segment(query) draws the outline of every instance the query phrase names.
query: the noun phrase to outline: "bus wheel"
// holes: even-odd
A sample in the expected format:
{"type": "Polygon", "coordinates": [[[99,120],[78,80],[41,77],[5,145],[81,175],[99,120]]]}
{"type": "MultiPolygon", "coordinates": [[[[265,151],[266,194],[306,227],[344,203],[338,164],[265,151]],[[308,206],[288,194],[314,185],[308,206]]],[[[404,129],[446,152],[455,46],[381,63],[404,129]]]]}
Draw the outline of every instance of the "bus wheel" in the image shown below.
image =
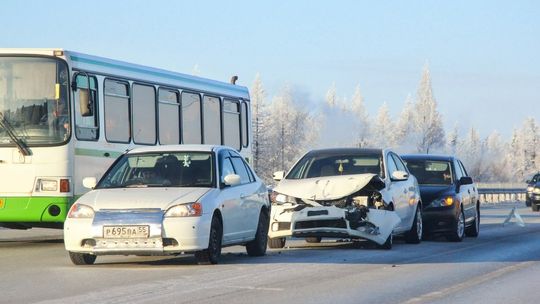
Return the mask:
{"type": "Polygon", "coordinates": [[[73,252],[69,252],[69,256],[74,265],[93,265],[96,259],[96,256],[91,254],[79,253],[73,252]]]}

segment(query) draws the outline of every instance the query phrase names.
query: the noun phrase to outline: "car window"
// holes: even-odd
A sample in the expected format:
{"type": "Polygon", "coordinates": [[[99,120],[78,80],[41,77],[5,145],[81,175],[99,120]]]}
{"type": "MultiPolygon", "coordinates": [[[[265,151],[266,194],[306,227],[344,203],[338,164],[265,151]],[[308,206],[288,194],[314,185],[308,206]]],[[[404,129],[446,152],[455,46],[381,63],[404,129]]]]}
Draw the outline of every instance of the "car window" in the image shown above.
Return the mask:
{"type": "Polygon", "coordinates": [[[434,160],[415,159],[407,161],[407,166],[410,172],[415,176],[417,180],[420,185],[449,185],[453,184],[451,166],[451,162],[442,160],[434,160]]]}
{"type": "Polygon", "coordinates": [[[315,178],[318,177],[343,175],[362,174],[376,174],[384,178],[384,173],[382,165],[381,155],[378,153],[364,154],[343,154],[325,155],[309,154],[304,156],[290,171],[286,178],[291,179],[315,178]]]}
{"type": "Polygon", "coordinates": [[[231,159],[235,172],[240,176],[241,180],[241,184],[245,184],[251,182],[250,176],[243,161],[241,157],[231,157],[231,159]]]}
{"type": "Polygon", "coordinates": [[[398,156],[394,154],[391,154],[393,158],[398,170],[402,171],[407,172],[407,171],[406,167],[398,156]]]}
{"type": "Polygon", "coordinates": [[[458,180],[459,181],[461,177],[465,176],[465,174],[458,161],[454,161],[454,165],[456,173],[456,180],[458,180]]]}
{"type": "Polygon", "coordinates": [[[232,164],[230,160],[230,157],[222,157],[220,160],[220,171],[221,173],[220,178],[220,182],[223,183],[224,183],[224,177],[230,174],[235,174],[235,172],[232,164]]]}
{"type": "Polygon", "coordinates": [[[388,173],[390,177],[392,176],[393,172],[397,171],[397,165],[396,165],[394,160],[391,156],[390,153],[387,158],[388,173]]]}
{"type": "Polygon", "coordinates": [[[463,176],[468,176],[468,174],[464,166],[461,161],[458,160],[459,166],[460,164],[460,169],[462,170],[463,176]]]}

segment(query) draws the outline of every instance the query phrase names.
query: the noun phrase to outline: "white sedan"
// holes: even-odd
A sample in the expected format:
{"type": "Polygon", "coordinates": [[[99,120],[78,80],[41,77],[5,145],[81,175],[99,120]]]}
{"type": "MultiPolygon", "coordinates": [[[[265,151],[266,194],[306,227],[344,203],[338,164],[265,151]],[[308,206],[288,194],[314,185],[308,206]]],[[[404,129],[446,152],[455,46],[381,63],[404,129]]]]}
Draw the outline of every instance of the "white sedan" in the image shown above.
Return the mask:
{"type": "Polygon", "coordinates": [[[272,191],[272,207],[269,234],[269,247],[274,248],[282,248],[288,236],[305,238],[309,242],[320,242],[323,237],[336,238],[366,239],[376,243],[381,247],[389,250],[392,246],[393,234],[404,234],[408,243],[420,243],[422,236],[422,210],[418,184],[414,176],[410,175],[408,170],[399,156],[390,150],[347,148],[312,150],[301,158],[285,176],[283,171],[274,173],[274,179],[281,181],[272,191]]]}
{"type": "Polygon", "coordinates": [[[193,252],[199,264],[217,263],[223,246],[245,244],[249,256],[260,256],[266,253],[270,205],[266,187],[240,155],[229,147],[200,145],[176,145],[169,146],[137,148],[119,157],[96,185],[96,179],[91,177],[83,180],[85,186],[94,189],[78,199],[69,211],[64,226],[65,247],[73,263],[79,265],[94,263],[97,255],[174,255],[186,252],[193,252]]]}

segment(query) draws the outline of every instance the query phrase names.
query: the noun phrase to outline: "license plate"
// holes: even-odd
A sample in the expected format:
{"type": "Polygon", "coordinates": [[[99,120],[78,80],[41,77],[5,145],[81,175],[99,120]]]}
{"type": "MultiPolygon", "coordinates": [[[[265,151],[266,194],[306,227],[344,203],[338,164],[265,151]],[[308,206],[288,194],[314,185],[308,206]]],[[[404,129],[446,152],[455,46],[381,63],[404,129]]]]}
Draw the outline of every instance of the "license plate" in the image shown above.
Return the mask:
{"type": "Polygon", "coordinates": [[[103,226],[103,234],[104,238],[149,238],[149,226],[145,225],[133,225],[131,226],[125,225],[121,226],[103,226]]]}

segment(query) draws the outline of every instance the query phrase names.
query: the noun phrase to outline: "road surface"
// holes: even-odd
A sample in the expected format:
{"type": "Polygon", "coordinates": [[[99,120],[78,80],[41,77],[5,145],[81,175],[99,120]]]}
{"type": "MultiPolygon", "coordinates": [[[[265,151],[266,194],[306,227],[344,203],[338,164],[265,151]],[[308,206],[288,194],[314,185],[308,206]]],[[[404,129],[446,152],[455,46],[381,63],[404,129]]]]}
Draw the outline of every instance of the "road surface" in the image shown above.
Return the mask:
{"type": "Polygon", "coordinates": [[[329,241],[313,245],[299,239],[289,240],[285,249],[269,250],[267,256],[256,258],[248,257],[243,247],[237,246],[224,249],[222,260],[219,265],[197,266],[192,256],[166,257],[136,257],[112,256],[98,257],[95,266],[72,266],[63,246],[60,230],[34,229],[26,231],[0,230],[0,303],[273,303],[537,303],[540,298],[540,214],[532,212],[521,203],[507,204],[483,205],[480,237],[467,239],[460,243],[451,243],[440,237],[414,245],[396,239],[392,251],[379,250],[363,241],[356,243],[329,241]],[[502,226],[505,217],[515,205],[525,222],[525,228],[514,224],[502,226]]]}

